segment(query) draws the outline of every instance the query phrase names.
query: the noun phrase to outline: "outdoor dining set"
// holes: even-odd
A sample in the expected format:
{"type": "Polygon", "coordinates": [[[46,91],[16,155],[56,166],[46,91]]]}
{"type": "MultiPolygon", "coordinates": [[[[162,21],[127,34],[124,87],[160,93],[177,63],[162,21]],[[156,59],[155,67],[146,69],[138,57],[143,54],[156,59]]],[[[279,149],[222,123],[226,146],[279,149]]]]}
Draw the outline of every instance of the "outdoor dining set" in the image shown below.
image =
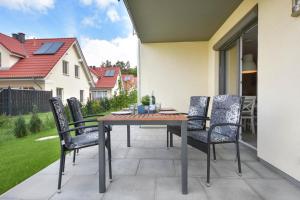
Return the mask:
{"type": "Polygon", "coordinates": [[[241,166],[239,144],[239,135],[241,124],[241,120],[244,98],[239,96],[229,95],[219,95],[213,97],[210,117],[208,117],[208,113],[210,102],[210,97],[206,96],[194,96],[190,97],[190,104],[188,113],[182,113],[174,111],[166,112],[162,107],[160,112],[141,114],[133,112],[114,112],[106,116],[100,115],[95,115],[83,116],[80,103],[76,98],[72,97],[67,100],[73,122],[68,122],[63,104],[60,98],[54,97],[49,100],[56,124],[59,137],[61,150],[58,185],[58,191],[61,191],[62,176],[64,173],[66,152],[73,152],[73,163],[75,163],[76,155],[80,149],[98,145],[99,150],[98,154],[99,158],[99,192],[103,194],[106,190],[106,153],[105,148],[107,149],[109,178],[112,182],[113,175],[111,161],[111,133],[113,125],[123,125],[127,127],[127,146],[130,146],[130,126],[141,125],[167,125],[167,130],[166,144],[168,148],[173,146],[173,139],[174,135],[181,137],[181,184],[182,194],[188,194],[188,145],[203,152],[207,155],[207,171],[206,184],[210,187],[210,168],[211,154],[216,161],[216,150],[215,145],[223,143],[234,143],[236,150],[236,158],[238,166],[238,175],[242,173],[241,166]]]}

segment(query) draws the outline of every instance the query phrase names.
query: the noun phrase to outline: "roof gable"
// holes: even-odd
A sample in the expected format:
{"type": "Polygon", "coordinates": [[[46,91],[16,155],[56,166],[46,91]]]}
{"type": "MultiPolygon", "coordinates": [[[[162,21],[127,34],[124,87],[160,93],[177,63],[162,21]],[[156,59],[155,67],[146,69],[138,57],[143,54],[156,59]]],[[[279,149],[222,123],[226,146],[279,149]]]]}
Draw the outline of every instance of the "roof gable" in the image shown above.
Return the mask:
{"type": "MultiPolygon", "coordinates": [[[[118,77],[120,74],[120,67],[90,67],[90,71],[95,75],[99,78],[98,79],[95,85],[96,88],[114,88],[117,82],[118,78],[118,77]],[[105,76],[105,73],[106,75],[108,71],[114,71],[114,72],[113,76],[105,76]]],[[[110,74],[112,74],[111,72],[110,74]]]]}
{"type": "Polygon", "coordinates": [[[22,43],[21,43],[16,39],[12,37],[5,35],[1,33],[0,34],[0,44],[5,47],[8,51],[21,57],[25,57],[26,56],[26,52],[22,43]]]}

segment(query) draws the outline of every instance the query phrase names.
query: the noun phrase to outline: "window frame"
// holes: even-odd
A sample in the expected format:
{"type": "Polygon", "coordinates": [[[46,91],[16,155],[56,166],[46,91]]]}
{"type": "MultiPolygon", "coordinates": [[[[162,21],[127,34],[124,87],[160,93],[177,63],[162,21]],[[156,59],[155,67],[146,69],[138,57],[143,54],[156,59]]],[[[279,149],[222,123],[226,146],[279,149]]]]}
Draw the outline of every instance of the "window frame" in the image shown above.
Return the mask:
{"type": "Polygon", "coordinates": [[[80,66],[79,65],[75,65],[75,71],[74,69],[75,73],[74,71],[75,78],[80,78],[80,66]]]}
{"type": "Polygon", "coordinates": [[[65,60],[63,60],[62,63],[62,69],[63,75],[69,76],[69,62],[65,60]],[[65,71],[65,63],[66,65],[66,74],[65,71]]]}
{"type": "Polygon", "coordinates": [[[64,89],[62,88],[57,87],[56,90],[56,97],[60,97],[60,98],[63,102],[64,93],[64,89]],[[60,95],[58,93],[62,93],[60,95]],[[59,92],[59,91],[60,91],[61,92],[59,92]]]}
{"type": "Polygon", "coordinates": [[[80,102],[83,103],[84,101],[84,90],[80,90],[80,102]]]}

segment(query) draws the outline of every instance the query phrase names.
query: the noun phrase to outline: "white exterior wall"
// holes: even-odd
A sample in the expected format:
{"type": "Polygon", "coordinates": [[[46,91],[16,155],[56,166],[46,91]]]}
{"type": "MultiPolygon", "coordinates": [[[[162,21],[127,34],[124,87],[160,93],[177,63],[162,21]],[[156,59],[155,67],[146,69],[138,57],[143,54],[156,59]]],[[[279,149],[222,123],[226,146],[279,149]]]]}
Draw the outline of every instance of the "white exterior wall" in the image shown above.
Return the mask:
{"type": "Polygon", "coordinates": [[[300,17],[295,18],[291,16],[292,1],[274,0],[270,1],[264,0],[259,0],[258,40],[259,47],[258,48],[259,55],[258,62],[258,156],[300,181],[300,135],[299,128],[300,120],[299,116],[300,110],[300,103],[299,105],[300,93],[298,87],[300,84],[300,69],[299,65],[300,39],[300,17]]]}
{"type": "Polygon", "coordinates": [[[71,97],[75,97],[79,99],[80,99],[80,90],[84,90],[84,102],[88,101],[89,95],[89,87],[90,89],[89,81],[83,69],[83,67],[80,61],[80,58],[76,51],[75,46],[72,46],[58,62],[45,79],[45,90],[52,90],[53,92],[53,96],[56,96],[56,88],[63,88],[63,99],[64,103],[66,103],[66,99],[71,97]],[[68,61],[69,63],[69,75],[64,75],[63,73],[62,64],[63,60],[68,61]],[[75,65],[81,66],[80,67],[79,74],[79,78],[75,78],[75,65]]]}
{"type": "Polygon", "coordinates": [[[12,66],[18,61],[19,61],[20,58],[16,57],[17,56],[12,56],[10,52],[4,47],[0,44],[1,61],[1,65],[0,70],[5,70],[9,69],[12,66]]]}
{"type": "Polygon", "coordinates": [[[6,80],[0,79],[0,88],[5,88],[12,87],[10,88],[20,89],[27,88],[31,87],[37,90],[44,90],[45,88],[44,80],[17,80],[9,79],[11,80],[5,79],[6,80]]]}
{"type": "Polygon", "coordinates": [[[162,107],[173,107],[182,112],[187,112],[189,103],[190,96],[197,95],[207,95],[208,91],[208,66],[208,42],[182,42],[178,43],[150,43],[140,44],[139,76],[139,96],[150,95],[153,90],[157,102],[161,103],[162,107]]]}

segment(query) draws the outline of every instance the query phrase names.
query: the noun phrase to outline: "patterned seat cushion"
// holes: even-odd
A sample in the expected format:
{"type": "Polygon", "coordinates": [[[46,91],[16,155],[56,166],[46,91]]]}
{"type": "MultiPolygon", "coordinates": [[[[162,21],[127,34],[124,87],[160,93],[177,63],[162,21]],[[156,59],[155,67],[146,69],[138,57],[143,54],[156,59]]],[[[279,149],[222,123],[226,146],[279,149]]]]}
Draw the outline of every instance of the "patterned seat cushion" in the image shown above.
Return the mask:
{"type": "MultiPolygon", "coordinates": [[[[207,113],[208,105],[208,100],[209,98],[205,96],[192,96],[190,99],[190,105],[189,109],[188,116],[199,116],[206,117],[207,113]]],[[[204,120],[189,120],[188,123],[188,129],[191,130],[200,130],[205,128],[206,121],[204,120]]]]}
{"type": "Polygon", "coordinates": [[[91,132],[88,134],[84,134],[73,137],[72,138],[72,144],[71,148],[79,148],[87,146],[96,145],[98,144],[98,132],[91,132]]]}
{"type": "MultiPolygon", "coordinates": [[[[202,130],[198,130],[200,131],[188,131],[188,136],[196,140],[198,140],[202,142],[207,143],[208,137],[208,131],[202,130]]],[[[231,142],[235,141],[235,137],[230,137],[216,133],[217,132],[212,132],[211,135],[211,142],[215,143],[222,142],[231,142]]]]}

